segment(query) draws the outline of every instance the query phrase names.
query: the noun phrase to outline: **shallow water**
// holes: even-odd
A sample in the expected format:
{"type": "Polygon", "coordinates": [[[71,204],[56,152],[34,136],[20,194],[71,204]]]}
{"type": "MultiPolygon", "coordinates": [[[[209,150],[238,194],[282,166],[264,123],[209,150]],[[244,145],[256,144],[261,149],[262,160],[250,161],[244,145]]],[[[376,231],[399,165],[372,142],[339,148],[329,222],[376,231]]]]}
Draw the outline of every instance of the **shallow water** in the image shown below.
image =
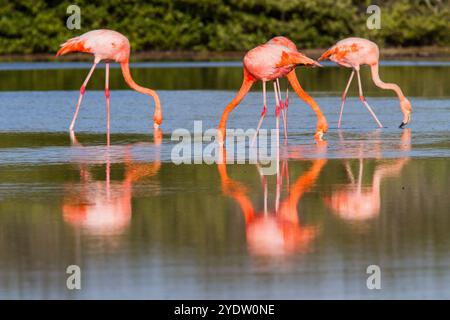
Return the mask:
{"type": "MultiPolygon", "coordinates": [[[[104,75],[97,75],[82,105],[74,137],[67,132],[80,84],[87,71],[71,66],[53,69],[25,64],[1,69],[0,104],[0,298],[347,298],[450,298],[449,240],[450,132],[449,65],[385,64],[380,73],[391,81],[397,80],[411,99],[414,110],[412,123],[406,131],[398,129],[401,118],[397,100],[389,93],[372,87],[367,78],[362,84],[368,88],[368,100],[385,127],[379,130],[357,98],[349,98],[340,131],[336,126],[341,91],[349,71],[338,68],[298,71],[300,81],[313,95],[329,120],[330,128],[323,143],[316,144],[312,138],[316,119],[309,108],[291,94],[288,119],[289,139],[280,149],[280,176],[261,177],[255,164],[174,165],[171,161],[171,152],[177,141],[171,141],[171,133],[178,128],[194,129],[194,121],[202,120],[202,130],[216,127],[220,113],[240,85],[242,71],[235,65],[142,65],[133,72],[139,81],[164,90],[159,90],[164,110],[164,122],[160,132],[152,129],[152,104],[147,97],[128,90],[113,90],[111,94],[111,146],[106,148],[104,95],[101,89],[104,75]],[[69,291],[66,287],[66,266],[78,264],[82,271],[82,290],[69,291]],[[382,273],[382,290],[368,290],[366,268],[373,264],[380,265],[382,273]]],[[[255,128],[261,109],[261,95],[257,87],[231,115],[229,128],[255,128]]],[[[273,100],[269,100],[269,111],[264,128],[274,128],[273,100]]],[[[112,89],[125,88],[116,68],[113,73],[112,89]]]]}

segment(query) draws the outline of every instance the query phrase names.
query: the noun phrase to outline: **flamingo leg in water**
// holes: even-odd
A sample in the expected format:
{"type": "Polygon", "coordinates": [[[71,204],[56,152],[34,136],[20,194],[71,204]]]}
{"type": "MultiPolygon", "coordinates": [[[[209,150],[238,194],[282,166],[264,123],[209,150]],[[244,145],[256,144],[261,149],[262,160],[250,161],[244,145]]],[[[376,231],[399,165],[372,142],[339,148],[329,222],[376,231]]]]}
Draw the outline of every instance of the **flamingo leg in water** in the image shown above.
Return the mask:
{"type": "Polygon", "coordinates": [[[341,121],[343,113],[345,103],[346,99],[347,93],[351,84],[352,80],[354,76],[355,71],[353,69],[349,79],[344,92],[342,96],[342,101],[341,106],[338,123],[338,127],[339,129],[341,125],[341,121]]]}
{"type": "Polygon", "coordinates": [[[263,92],[263,109],[261,114],[260,119],[258,123],[256,131],[253,137],[251,142],[251,146],[253,146],[255,142],[261,126],[265,116],[266,116],[267,111],[266,98],[266,82],[264,81],[262,82],[263,92]]]}
{"type": "Polygon", "coordinates": [[[91,77],[94,71],[96,66],[97,66],[98,62],[94,62],[94,63],[89,72],[83,84],[80,89],[80,93],[77,104],[76,108],[71,124],[69,128],[70,131],[73,131],[75,123],[79,110],[83,97],[84,96],[87,84],[91,77]]]}
{"type": "Polygon", "coordinates": [[[274,88],[275,97],[276,105],[275,113],[276,117],[276,159],[277,163],[276,170],[277,176],[279,173],[279,120],[280,108],[279,101],[278,96],[279,98],[276,81],[273,82],[274,88]]]}
{"type": "Polygon", "coordinates": [[[285,106],[286,109],[288,109],[289,101],[289,89],[287,85],[286,91],[285,106]]]}
{"type": "Polygon", "coordinates": [[[105,82],[105,87],[106,107],[106,112],[107,132],[107,146],[111,145],[110,144],[110,99],[109,80],[109,72],[110,68],[109,61],[106,61],[105,82]]]}
{"type": "Polygon", "coordinates": [[[285,103],[285,107],[284,105],[285,110],[286,122],[287,122],[288,111],[289,101],[289,89],[288,87],[289,83],[287,83],[286,92],[285,103]]]}
{"type": "Polygon", "coordinates": [[[357,71],[358,83],[359,89],[360,99],[362,102],[366,107],[373,117],[374,119],[377,123],[380,128],[383,126],[365,99],[364,95],[363,94],[359,70],[357,68],[356,73],[357,71]]]}
{"type": "Polygon", "coordinates": [[[277,77],[276,82],[277,82],[278,96],[280,106],[283,122],[284,133],[285,143],[287,139],[287,121],[285,110],[285,108],[282,101],[280,86],[279,80],[277,77]]]}

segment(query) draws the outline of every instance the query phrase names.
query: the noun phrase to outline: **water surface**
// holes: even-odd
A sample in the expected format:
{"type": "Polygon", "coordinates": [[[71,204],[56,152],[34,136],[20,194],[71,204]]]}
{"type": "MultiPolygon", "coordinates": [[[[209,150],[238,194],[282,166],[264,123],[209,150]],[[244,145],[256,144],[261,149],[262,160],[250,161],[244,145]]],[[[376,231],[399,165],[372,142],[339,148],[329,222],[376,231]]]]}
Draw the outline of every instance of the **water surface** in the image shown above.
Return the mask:
{"type": "MultiPolygon", "coordinates": [[[[241,83],[241,70],[237,63],[212,65],[137,65],[133,72],[139,82],[159,89],[164,111],[164,121],[160,132],[152,129],[152,103],[149,98],[126,89],[117,68],[112,70],[111,117],[111,146],[106,148],[103,71],[96,74],[83,102],[74,136],[67,132],[80,84],[88,71],[76,65],[59,68],[30,64],[1,67],[0,105],[0,298],[159,298],[229,299],[376,298],[450,298],[449,241],[450,132],[449,66],[444,64],[385,64],[380,73],[388,81],[398,81],[413,104],[413,121],[407,130],[398,129],[401,118],[398,102],[391,93],[374,88],[365,72],[363,85],[367,90],[368,100],[384,125],[380,130],[356,97],[356,86],[352,91],[345,110],[342,130],[336,128],[340,94],[348,76],[348,70],[335,67],[297,71],[306,90],[311,92],[329,120],[330,128],[323,143],[317,144],[312,137],[315,126],[314,112],[292,95],[290,100],[287,145],[281,144],[280,176],[261,176],[255,164],[174,165],[171,160],[171,151],[177,141],[171,141],[171,133],[178,128],[194,129],[194,121],[202,120],[202,130],[216,127],[221,112],[241,83]],[[82,290],[72,291],[66,289],[66,266],[78,264],[82,271],[82,290]],[[368,290],[366,268],[374,263],[382,269],[382,290],[368,290]]],[[[255,128],[261,110],[261,94],[257,87],[230,116],[229,128],[255,128]]],[[[269,96],[269,112],[263,128],[274,128],[273,95],[269,96]]]]}

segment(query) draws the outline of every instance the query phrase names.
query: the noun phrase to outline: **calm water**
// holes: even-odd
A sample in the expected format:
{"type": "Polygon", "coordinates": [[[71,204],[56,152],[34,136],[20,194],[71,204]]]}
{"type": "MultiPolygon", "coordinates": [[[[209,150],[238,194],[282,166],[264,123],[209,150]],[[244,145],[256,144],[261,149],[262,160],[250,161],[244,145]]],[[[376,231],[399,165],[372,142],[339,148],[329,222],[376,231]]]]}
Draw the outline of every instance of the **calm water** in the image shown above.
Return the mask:
{"type": "MultiPolygon", "coordinates": [[[[176,165],[171,162],[171,151],[177,142],[170,139],[173,129],[185,128],[192,132],[195,120],[203,120],[203,130],[216,127],[221,112],[241,83],[240,63],[190,64],[138,64],[132,72],[138,82],[159,89],[165,117],[161,132],[152,130],[152,105],[147,97],[126,89],[118,69],[112,69],[111,118],[111,148],[105,147],[104,69],[95,75],[82,105],[74,137],[67,132],[80,85],[87,72],[87,64],[0,64],[0,298],[288,298],[450,298],[450,199],[447,194],[450,187],[450,65],[443,63],[385,62],[380,72],[385,81],[397,82],[411,99],[414,110],[412,123],[407,130],[397,129],[401,116],[397,101],[391,93],[377,89],[371,84],[369,73],[364,70],[363,83],[370,103],[384,125],[380,131],[356,97],[355,83],[345,110],[342,130],[336,129],[340,95],[348,76],[348,70],[332,67],[297,71],[301,83],[316,99],[330,122],[330,130],[324,143],[316,144],[312,138],[315,124],[314,114],[293,95],[290,100],[288,143],[280,148],[280,176],[261,176],[255,164],[205,165],[176,165]],[[82,271],[82,291],[66,290],[66,266],[78,264],[82,271]],[[382,273],[382,289],[370,291],[366,286],[366,267],[373,264],[380,265],[382,273]]],[[[261,94],[257,86],[229,118],[229,128],[255,128],[261,110],[261,94]]],[[[269,111],[264,128],[274,128],[273,100],[269,100],[269,111]]]]}

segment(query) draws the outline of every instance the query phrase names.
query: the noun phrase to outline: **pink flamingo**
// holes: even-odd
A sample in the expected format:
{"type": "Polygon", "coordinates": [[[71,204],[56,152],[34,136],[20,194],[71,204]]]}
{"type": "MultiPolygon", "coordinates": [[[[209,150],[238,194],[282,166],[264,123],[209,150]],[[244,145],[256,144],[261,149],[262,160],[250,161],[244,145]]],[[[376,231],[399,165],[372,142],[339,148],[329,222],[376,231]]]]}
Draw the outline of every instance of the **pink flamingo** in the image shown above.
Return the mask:
{"type": "Polygon", "coordinates": [[[123,35],[115,31],[103,29],[101,30],[95,30],[85,33],[80,36],[70,39],[61,45],[61,49],[57,52],[57,56],[63,55],[70,52],[82,52],[94,54],[94,63],[80,89],[80,94],[69,130],[73,131],[75,123],[84,94],[85,94],[86,86],[100,60],[105,60],[106,68],[105,91],[107,115],[107,131],[109,134],[110,128],[110,102],[109,79],[109,61],[113,60],[121,64],[122,73],[127,84],[133,89],[139,92],[153,97],[155,102],[154,123],[154,127],[158,128],[162,121],[162,112],[159,98],[155,91],[138,85],[134,81],[131,76],[129,68],[130,45],[128,39],[123,35]]]}
{"type": "Polygon", "coordinates": [[[379,76],[379,49],[376,44],[366,39],[352,37],[340,41],[330,48],[319,58],[319,62],[326,59],[333,61],[342,66],[353,69],[343,94],[338,125],[338,129],[340,127],[346,96],[355,72],[357,72],[360,99],[376,121],[380,128],[382,125],[367,102],[363,94],[360,76],[360,65],[370,65],[372,78],[376,86],[385,89],[393,90],[399,98],[401,110],[404,116],[402,122],[399,127],[402,128],[410,122],[412,109],[409,101],[404,95],[402,91],[398,85],[391,83],[386,83],[381,80],[379,76]]]}
{"type": "Polygon", "coordinates": [[[277,37],[264,44],[256,47],[248,52],[243,59],[244,69],[244,77],[243,82],[239,91],[235,97],[227,106],[222,114],[218,128],[218,143],[223,145],[226,133],[226,123],[230,113],[242,100],[249,91],[254,83],[260,80],[263,84],[263,108],[256,132],[257,133],[267,112],[266,101],[266,81],[273,81],[276,100],[276,111],[275,109],[277,128],[278,129],[279,114],[281,109],[281,96],[279,92],[279,87],[275,81],[286,76],[297,95],[309,105],[315,112],[318,118],[315,137],[320,140],[328,128],[327,122],[319,107],[315,102],[301,87],[298,81],[294,70],[298,65],[313,66],[321,66],[317,62],[307,57],[298,51],[294,43],[285,37],[277,37]]]}

